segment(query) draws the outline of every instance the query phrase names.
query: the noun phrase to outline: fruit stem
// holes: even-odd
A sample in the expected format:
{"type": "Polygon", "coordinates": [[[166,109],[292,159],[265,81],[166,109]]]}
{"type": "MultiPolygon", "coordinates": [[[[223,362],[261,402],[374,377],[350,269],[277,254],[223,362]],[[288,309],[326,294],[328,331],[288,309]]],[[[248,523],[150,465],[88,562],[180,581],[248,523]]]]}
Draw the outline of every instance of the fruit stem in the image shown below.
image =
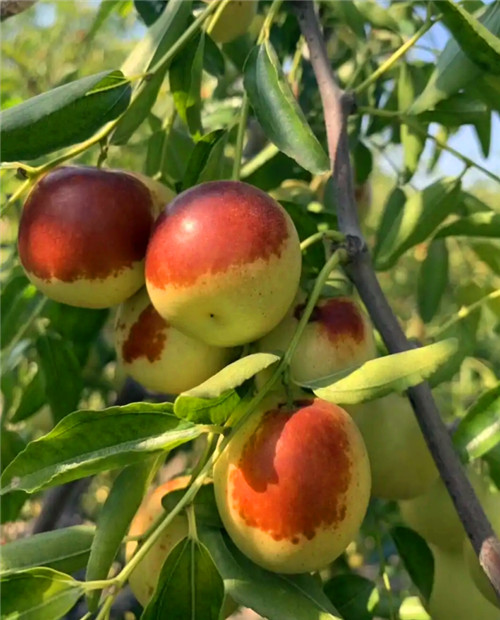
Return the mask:
{"type": "Polygon", "coordinates": [[[18,187],[14,193],[10,196],[5,205],[0,212],[0,217],[4,217],[3,216],[11,205],[23,195],[31,186],[34,183],[33,178],[28,178],[18,187]]]}
{"type": "Polygon", "coordinates": [[[215,13],[209,23],[207,29],[207,34],[210,36],[218,21],[224,10],[231,0],[223,0],[218,7],[215,13]]]}
{"type": "Polygon", "coordinates": [[[457,313],[457,314],[435,330],[431,335],[432,338],[437,339],[452,326],[465,318],[480,308],[484,304],[497,298],[500,298],[500,289],[497,289],[480,298],[480,299],[468,306],[462,306],[457,313]]]}
{"type": "Polygon", "coordinates": [[[232,174],[232,180],[238,181],[240,179],[241,169],[241,163],[243,150],[244,140],[246,132],[247,123],[249,107],[249,101],[247,93],[245,92],[242,100],[242,104],[238,126],[238,130],[236,142],[232,174]]]}
{"type": "Polygon", "coordinates": [[[259,45],[270,38],[270,32],[273,21],[282,4],[283,0],[274,0],[265,19],[258,37],[257,44],[259,45]]]}
{"type": "Polygon", "coordinates": [[[339,231],[331,230],[324,231],[318,232],[308,237],[301,242],[300,247],[302,251],[304,251],[316,242],[325,240],[326,239],[331,239],[336,242],[342,243],[345,239],[345,235],[339,231]]]}
{"type": "Polygon", "coordinates": [[[198,541],[198,538],[196,522],[196,517],[193,503],[186,507],[187,518],[188,522],[188,532],[189,538],[195,541],[198,541]]]}

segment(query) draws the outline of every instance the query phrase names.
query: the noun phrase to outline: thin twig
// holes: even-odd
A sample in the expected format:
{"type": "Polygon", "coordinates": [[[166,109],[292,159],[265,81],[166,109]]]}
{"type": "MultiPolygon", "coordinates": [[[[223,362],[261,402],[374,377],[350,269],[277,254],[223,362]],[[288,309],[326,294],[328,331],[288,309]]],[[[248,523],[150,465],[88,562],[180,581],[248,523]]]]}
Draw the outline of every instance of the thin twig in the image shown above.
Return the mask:
{"type": "MultiPolygon", "coordinates": [[[[311,64],[316,77],[323,106],[334,185],[338,200],[337,212],[340,230],[348,235],[348,248],[350,260],[346,268],[362,299],[376,328],[380,333],[390,353],[401,352],[412,348],[398,322],[378,282],[357,218],[347,140],[348,95],[339,89],[332,72],[319,22],[316,15],[313,2],[306,0],[298,0],[288,3],[296,15],[303,35],[308,43],[311,64]]],[[[408,390],[409,398],[428,446],[470,540],[488,577],[500,598],[500,545],[465,474],[440,415],[428,384],[425,382],[408,390]]]]}

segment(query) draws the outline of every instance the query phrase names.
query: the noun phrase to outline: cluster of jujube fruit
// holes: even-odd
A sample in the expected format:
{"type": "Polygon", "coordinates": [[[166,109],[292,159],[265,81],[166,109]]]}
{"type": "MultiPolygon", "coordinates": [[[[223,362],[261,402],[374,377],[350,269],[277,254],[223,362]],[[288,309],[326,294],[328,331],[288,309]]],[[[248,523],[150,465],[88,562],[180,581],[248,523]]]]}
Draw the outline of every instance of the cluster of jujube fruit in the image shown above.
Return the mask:
{"type": "MultiPolygon", "coordinates": [[[[242,345],[252,344],[258,352],[286,352],[305,308],[306,295],[299,289],[302,264],[300,242],[293,221],[283,207],[263,191],[242,182],[220,181],[198,184],[176,196],[165,186],[135,173],[82,167],[63,167],[44,176],[29,195],[22,214],[19,231],[19,256],[29,278],[43,293],[60,302],[94,309],[118,305],[115,330],[117,355],[127,372],[148,389],[176,395],[202,383],[240,355],[242,345]]],[[[287,394],[279,389],[270,393],[231,441],[215,464],[213,474],[215,498],[224,527],[238,548],[260,566],[283,574],[320,570],[338,557],[360,529],[371,493],[385,499],[410,501],[427,492],[439,477],[407,399],[397,394],[345,409],[314,397],[297,387],[287,394]]],[[[377,355],[370,321],[351,297],[320,297],[313,310],[289,365],[289,375],[296,386],[361,364],[377,355]]],[[[132,588],[143,605],[153,593],[161,565],[174,545],[188,533],[185,516],[177,517],[161,542],[146,556],[131,577],[132,588]]],[[[132,525],[131,534],[143,533],[161,511],[160,496],[188,483],[186,478],[159,488],[145,500],[132,525]]],[[[257,388],[265,383],[271,371],[265,371],[256,377],[257,388]]]]}

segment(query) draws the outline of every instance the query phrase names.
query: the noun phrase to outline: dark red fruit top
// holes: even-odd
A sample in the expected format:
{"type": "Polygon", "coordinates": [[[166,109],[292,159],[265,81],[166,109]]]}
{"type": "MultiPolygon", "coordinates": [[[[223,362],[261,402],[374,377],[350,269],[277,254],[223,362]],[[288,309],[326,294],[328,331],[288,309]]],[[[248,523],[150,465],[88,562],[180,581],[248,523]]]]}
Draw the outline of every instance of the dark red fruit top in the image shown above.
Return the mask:
{"type": "Polygon", "coordinates": [[[148,249],[146,261],[146,279],[160,289],[169,284],[180,285],[192,285],[200,276],[227,271],[228,267],[249,264],[259,259],[268,260],[272,255],[280,256],[283,246],[289,235],[285,215],[277,203],[269,196],[257,188],[241,182],[231,181],[218,181],[205,183],[189,189],[177,196],[167,207],[157,222],[148,249]]]}
{"type": "Polygon", "coordinates": [[[149,190],[136,178],[123,172],[81,167],[64,167],[51,172],[42,178],[30,194],[24,207],[19,227],[18,244],[21,262],[27,271],[42,279],[55,277],[67,283],[80,278],[103,279],[119,272],[144,258],[153,223],[152,202],[149,190]]]}

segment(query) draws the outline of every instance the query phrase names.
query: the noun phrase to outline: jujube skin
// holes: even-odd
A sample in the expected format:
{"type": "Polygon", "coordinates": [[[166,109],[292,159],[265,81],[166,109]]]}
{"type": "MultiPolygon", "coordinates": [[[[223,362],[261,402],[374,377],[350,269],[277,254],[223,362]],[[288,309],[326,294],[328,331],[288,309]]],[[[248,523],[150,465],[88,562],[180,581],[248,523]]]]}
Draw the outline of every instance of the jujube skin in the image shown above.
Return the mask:
{"type": "Polygon", "coordinates": [[[283,208],[267,194],[252,186],[236,181],[214,181],[193,187],[178,195],[167,207],[157,222],[149,243],[146,258],[146,284],[151,301],[158,312],[177,329],[214,346],[229,347],[249,343],[264,335],[279,323],[292,303],[298,288],[302,260],[298,235],[292,220],[283,208]]]}
{"type": "Polygon", "coordinates": [[[151,304],[146,289],[142,288],[139,292],[119,306],[115,323],[115,344],[117,356],[126,372],[147,389],[167,394],[179,394],[200,384],[215,374],[236,358],[239,349],[229,349],[212,346],[189,336],[171,326],[166,320],[162,318],[151,304]]]}
{"type": "Polygon", "coordinates": [[[219,512],[230,537],[239,549],[258,565],[277,573],[300,573],[322,569],[342,553],[357,532],[365,515],[370,494],[370,468],[362,437],[349,415],[340,407],[319,399],[295,400],[291,406],[273,394],[266,398],[261,407],[236,434],[214,466],[214,489],[219,512]]]}
{"type": "Polygon", "coordinates": [[[395,393],[391,393],[379,399],[345,407],[360,430],[366,445],[370,461],[372,476],[372,495],[379,498],[391,500],[407,500],[421,495],[427,491],[438,478],[439,474],[424,438],[410,403],[406,396],[395,393]]]}
{"type": "Polygon", "coordinates": [[[132,173],[88,167],[59,167],[46,174],[35,186],[29,195],[23,209],[19,226],[18,245],[20,260],[29,279],[48,297],[62,303],[86,308],[106,308],[120,303],[135,293],[144,283],[144,258],[156,215],[171,194],[169,190],[152,181],[149,186],[132,173]]]}
{"type": "Polygon", "coordinates": [[[223,9],[214,26],[210,31],[210,35],[215,42],[222,43],[228,43],[241,36],[247,32],[256,14],[257,8],[257,0],[231,0],[223,9]]]}
{"type": "MultiPolygon", "coordinates": [[[[356,301],[349,297],[320,298],[314,308],[302,334],[290,363],[290,375],[297,383],[306,382],[330,375],[349,368],[353,368],[377,356],[372,327],[368,318],[356,301]]],[[[259,351],[273,352],[274,351],[285,352],[296,330],[306,306],[306,294],[300,292],[284,318],[275,328],[258,342],[259,351]]]]}
{"type": "Polygon", "coordinates": [[[499,620],[499,610],[487,600],[483,596],[477,589],[470,575],[461,552],[447,551],[434,545],[430,545],[434,560],[434,579],[430,598],[427,607],[432,620],[499,620]]]}

